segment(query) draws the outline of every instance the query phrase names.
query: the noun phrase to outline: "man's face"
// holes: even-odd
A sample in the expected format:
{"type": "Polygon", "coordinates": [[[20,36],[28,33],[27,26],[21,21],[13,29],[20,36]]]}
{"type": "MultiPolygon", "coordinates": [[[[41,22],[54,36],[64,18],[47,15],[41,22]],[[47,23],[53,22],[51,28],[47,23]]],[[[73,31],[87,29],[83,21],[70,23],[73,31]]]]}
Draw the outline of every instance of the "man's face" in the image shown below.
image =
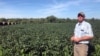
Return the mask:
{"type": "Polygon", "coordinates": [[[78,22],[82,22],[84,19],[84,17],[80,16],[78,16],[78,22]]]}

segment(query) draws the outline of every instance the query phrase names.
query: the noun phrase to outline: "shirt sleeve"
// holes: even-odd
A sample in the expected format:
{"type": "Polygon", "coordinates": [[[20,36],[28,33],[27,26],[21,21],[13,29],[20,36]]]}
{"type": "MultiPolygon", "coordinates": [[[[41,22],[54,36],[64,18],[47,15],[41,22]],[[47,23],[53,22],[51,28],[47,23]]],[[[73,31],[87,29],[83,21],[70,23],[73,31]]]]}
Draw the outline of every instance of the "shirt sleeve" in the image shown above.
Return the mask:
{"type": "Polygon", "coordinates": [[[76,23],[74,30],[74,36],[76,33],[76,28],[77,30],[76,25],[77,25],[76,23]]]}
{"type": "Polygon", "coordinates": [[[87,28],[87,34],[85,35],[93,37],[94,35],[93,36],[93,31],[90,23],[89,25],[88,23],[87,28]]]}
{"type": "Polygon", "coordinates": [[[74,36],[79,36],[81,34],[79,34],[77,25],[76,23],[74,30],[74,36]]]}

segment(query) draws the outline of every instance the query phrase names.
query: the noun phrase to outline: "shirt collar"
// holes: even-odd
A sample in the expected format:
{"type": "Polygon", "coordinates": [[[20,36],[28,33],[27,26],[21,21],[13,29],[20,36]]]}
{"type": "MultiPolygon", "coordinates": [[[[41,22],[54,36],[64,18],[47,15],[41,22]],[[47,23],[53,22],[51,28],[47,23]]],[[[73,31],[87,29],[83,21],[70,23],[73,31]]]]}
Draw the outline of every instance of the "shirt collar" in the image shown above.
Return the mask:
{"type": "Polygon", "coordinates": [[[78,21],[78,25],[82,25],[85,21],[82,21],[80,24],[78,21]]]}

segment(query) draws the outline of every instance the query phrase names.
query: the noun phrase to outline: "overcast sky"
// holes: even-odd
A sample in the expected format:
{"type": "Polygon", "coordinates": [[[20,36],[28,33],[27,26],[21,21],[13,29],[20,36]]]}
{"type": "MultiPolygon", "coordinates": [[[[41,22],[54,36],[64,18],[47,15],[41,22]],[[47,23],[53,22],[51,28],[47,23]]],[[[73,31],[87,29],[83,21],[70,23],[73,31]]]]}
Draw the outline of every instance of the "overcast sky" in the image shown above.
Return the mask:
{"type": "Polygon", "coordinates": [[[69,17],[70,18],[77,18],[77,13],[81,11],[82,11],[86,14],[86,18],[92,18],[92,17],[96,18],[100,18],[100,0],[0,0],[0,17],[10,18],[14,18],[18,17],[17,18],[21,17],[22,18],[27,18],[25,17],[30,18],[35,18],[39,17],[38,18],[42,17],[46,17],[52,15],[57,16],[55,17],[65,18],[69,17]]]}

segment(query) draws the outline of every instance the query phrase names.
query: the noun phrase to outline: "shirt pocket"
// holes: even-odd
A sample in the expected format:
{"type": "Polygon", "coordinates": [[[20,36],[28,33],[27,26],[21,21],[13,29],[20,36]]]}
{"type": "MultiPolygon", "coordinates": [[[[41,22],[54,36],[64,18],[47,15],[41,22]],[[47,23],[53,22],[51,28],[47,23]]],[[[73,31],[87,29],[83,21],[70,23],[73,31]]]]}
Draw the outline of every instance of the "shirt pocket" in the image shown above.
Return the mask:
{"type": "Polygon", "coordinates": [[[80,32],[81,30],[81,35],[83,36],[88,34],[87,30],[88,30],[85,26],[81,26],[80,32]]]}
{"type": "Polygon", "coordinates": [[[81,26],[80,31],[83,32],[85,31],[85,27],[83,26],[81,26]]]}

